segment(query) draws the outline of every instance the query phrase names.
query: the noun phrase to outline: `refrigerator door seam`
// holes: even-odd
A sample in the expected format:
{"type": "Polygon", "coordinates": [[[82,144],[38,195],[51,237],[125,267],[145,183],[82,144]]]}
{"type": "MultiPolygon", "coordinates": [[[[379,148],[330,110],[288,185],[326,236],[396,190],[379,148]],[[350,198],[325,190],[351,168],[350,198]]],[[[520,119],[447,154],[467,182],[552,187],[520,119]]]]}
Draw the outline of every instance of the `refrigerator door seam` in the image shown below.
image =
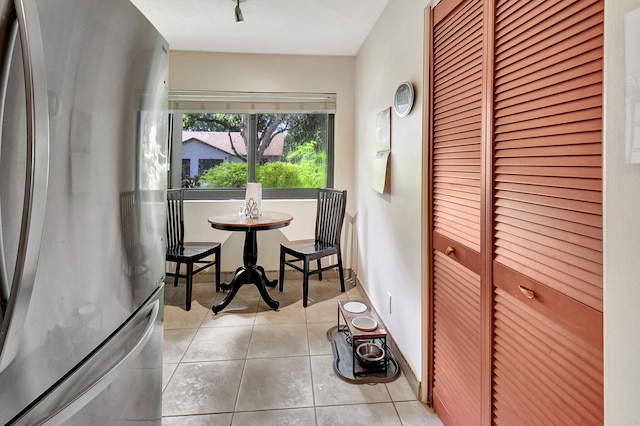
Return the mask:
{"type": "MultiPolygon", "coordinates": [[[[2,147],[2,128],[4,121],[7,91],[11,66],[11,61],[14,49],[18,29],[11,0],[1,0],[0,13],[0,27],[2,32],[0,36],[0,77],[0,151],[2,147]]],[[[10,295],[11,289],[7,272],[7,267],[5,261],[5,253],[3,236],[0,232],[0,325],[2,324],[10,295]]],[[[0,225],[2,222],[2,215],[0,210],[0,225]]]]}
{"type": "Polygon", "coordinates": [[[35,1],[27,0],[14,0],[23,57],[27,112],[27,154],[23,216],[12,288],[3,315],[0,333],[0,373],[9,365],[16,355],[34,284],[43,232],[48,184],[49,162],[49,124],[47,83],[42,35],[35,1]]]}

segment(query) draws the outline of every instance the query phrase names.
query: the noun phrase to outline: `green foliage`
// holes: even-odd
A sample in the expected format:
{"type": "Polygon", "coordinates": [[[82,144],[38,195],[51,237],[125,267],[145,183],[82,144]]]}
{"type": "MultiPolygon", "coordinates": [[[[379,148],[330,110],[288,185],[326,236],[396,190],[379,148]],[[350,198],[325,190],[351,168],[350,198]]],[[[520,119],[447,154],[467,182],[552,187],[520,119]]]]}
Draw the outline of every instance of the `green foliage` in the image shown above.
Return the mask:
{"type": "Polygon", "coordinates": [[[247,164],[245,163],[224,163],[209,169],[203,173],[200,179],[200,186],[203,188],[211,187],[212,188],[240,188],[245,187],[248,179],[247,164]]]}
{"type": "MultiPolygon", "coordinates": [[[[286,118],[288,127],[285,142],[285,153],[292,153],[299,146],[310,141],[327,141],[328,117],[326,114],[306,114],[300,113],[298,114],[287,114],[286,118]]],[[[322,149],[322,144],[318,144],[317,149],[322,149]]]]}
{"type": "Polygon", "coordinates": [[[242,114],[226,114],[204,113],[188,113],[182,115],[183,123],[183,130],[190,131],[229,131],[236,132],[241,130],[242,124],[242,114]]]}
{"type": "MultiPolygon", "coordinates": [[[[314,149],[315,141],[301,146],[287,158],[290,162],[271,162],[258,166],[256,171],[257,179],[265,188],[313,188],[324,187],[326,183],[326,154],[318,153],[314,149]]],[[[241,188],[246,186],[247,178],[247,165],[243,163],[223,163],[204,172],[200,179],[200,188],[241,188]]]]}
{"type": "Polygon", "coordinates": [[[257,181],[261,183],[266,188],[297,188],[301,187],[300,174],[301,170],[300,165],[281,162],[271,162],[257,167],[256,174],[257,181]]]}
{"type": "Polygon", "coordinates": [[[315,141],[311,141],[298,146],[292,153],[287,156],[287,160],[298,165],[300,170],[299,173],[300,187],[311,188],[317,188],[326,186],[326,153],[318,150],[319,144],[315,141]]]}

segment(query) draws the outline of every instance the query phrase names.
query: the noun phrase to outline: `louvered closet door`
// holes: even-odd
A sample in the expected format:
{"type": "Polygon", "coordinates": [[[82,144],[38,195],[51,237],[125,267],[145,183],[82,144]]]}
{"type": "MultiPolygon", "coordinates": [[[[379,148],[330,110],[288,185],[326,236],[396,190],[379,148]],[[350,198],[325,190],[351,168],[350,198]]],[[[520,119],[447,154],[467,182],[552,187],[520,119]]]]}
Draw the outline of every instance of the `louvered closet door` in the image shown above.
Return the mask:
{"type": "Polygon", "coordinates": [[[448,424],[472,425],[480,423],[480,363],[481,359],[480,330],[480,289],[479,266],[480,233],[481,120],[483,41],[483,2],[479,0],[444,0],[434,11],[433,19],[432,96],[432,183],[433,298],[434,343],[433,400],[436,411],[448,424]]]}
{"type": "Polygon", "coordinates": [[[585,425],[603,423],[602,292],[602,157],[603,1],[530,1],[498,0],[496,14],[494,144],[494,215],[495,223],[494,292],[493,417],[496,424],[568,424],[585,425]]]}

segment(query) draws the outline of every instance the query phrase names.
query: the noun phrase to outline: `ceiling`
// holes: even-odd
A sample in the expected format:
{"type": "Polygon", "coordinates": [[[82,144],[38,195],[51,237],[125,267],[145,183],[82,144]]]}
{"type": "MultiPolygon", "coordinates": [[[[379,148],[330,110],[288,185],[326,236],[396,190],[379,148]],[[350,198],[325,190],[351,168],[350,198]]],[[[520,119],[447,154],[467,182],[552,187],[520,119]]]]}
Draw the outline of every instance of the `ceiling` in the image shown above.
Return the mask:
{"type": "Polygon", "coordinates": [[[236,0],[131,0],[154,25],[167,40],[171,50],[275,54],[355,56],[389,0],[241,0],[240,6],[244,16],[244,22],[236,24],[234,14],[236,0]]]}

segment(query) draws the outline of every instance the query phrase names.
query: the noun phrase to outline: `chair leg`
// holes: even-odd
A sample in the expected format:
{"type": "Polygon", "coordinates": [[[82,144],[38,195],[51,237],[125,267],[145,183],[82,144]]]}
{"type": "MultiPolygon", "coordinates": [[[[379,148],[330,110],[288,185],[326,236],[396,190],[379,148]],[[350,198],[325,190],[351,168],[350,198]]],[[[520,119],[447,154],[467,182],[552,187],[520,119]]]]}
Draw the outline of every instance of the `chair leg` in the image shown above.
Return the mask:
{"type": "Polygon", "coordinates": [[[219,247],[218,249],[215,253],[215,284],[216,292],[220,292],[221,276],[221,251],[219,247]]]}
{"type": "Polygon", "coordinates": [[[281,247],[280,256],[279,279],[278,281],[279,283],[279,291],[282,292],[284,287],[284,277],[285,257],[285,253],[283,249],[281,247]]]}
{"type": "Polygon", "coordinates": [[[307,308],[308,297],[308,293],[309,271],[309,260],[305,258],[303,261],[304,265],[303,266],[303,307],[307,308]]]}
{"type": "Polygon", "coordinates": [[[179,277],[181,264],[180,262],[176,262],[175,276],[174,279],[174,287],[177,287],[179,282],[179,277]]]}
{"type": "Polygon", "coordinates": [[[321,264],[321,260],[319,257],[317,260],[317,270],[319,271],[318,274],[318,278],[321,282],[322,280],[322,275],[321,264]]]}
{"type": "Polygon", "coordinates": [[[339,279],[340,277],[341,292],[345,292],[344,275],[342,263],[341,253],[342,252],[338,251],[337,256],[338,261],[339,279]]]}
{"type": "Polygon", "coordinates": [[[193,267],[193,263],[187,263],[186,286],[186,311],[190,311],[191,307],[192,295],[192,285],[193,267]]]}

